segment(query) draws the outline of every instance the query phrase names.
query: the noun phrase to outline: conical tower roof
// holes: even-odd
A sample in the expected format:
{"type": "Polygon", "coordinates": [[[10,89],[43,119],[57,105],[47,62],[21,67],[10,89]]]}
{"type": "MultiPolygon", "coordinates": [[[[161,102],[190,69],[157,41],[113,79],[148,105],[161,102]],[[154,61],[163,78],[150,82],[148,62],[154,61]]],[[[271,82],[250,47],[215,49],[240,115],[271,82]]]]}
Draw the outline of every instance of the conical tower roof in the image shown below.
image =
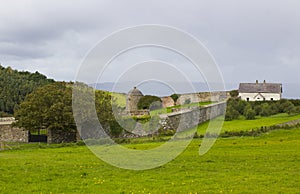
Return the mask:
{"type": "Polygon", "coordinates": [[[129,94],[127,95],[134,96],[143,96],[143,93],[135,87],[127,93],[129,94]]]}

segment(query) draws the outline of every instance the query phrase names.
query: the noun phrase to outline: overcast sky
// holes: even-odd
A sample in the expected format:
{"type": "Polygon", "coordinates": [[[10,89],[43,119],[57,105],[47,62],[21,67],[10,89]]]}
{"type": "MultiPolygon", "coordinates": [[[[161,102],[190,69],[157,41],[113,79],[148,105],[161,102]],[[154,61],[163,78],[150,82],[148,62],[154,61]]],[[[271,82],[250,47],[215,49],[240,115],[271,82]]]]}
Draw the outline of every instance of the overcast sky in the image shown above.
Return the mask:
{"type": "Polygon", "coordinates": [[[296,0],[199,0],[192,1],[184,0],[94,0],[66,0],[62,1],[46,0],[9,0],[0,0],[0,63],[5,66],[9,66],[21,70],[38,71],[54,79],[70,81],[75,79],[77,71],[86,54],[92,49],[95,44],[114,31],[124,28],[141,24],[161,24],[176,27],[193,35],[208,48],[219,66],[226,83],[253,82],[257,79],[261,81],[265,79],[271,82],[294,83],[300,83],[299,73],[300,67],[300,1],[296,0]]]}

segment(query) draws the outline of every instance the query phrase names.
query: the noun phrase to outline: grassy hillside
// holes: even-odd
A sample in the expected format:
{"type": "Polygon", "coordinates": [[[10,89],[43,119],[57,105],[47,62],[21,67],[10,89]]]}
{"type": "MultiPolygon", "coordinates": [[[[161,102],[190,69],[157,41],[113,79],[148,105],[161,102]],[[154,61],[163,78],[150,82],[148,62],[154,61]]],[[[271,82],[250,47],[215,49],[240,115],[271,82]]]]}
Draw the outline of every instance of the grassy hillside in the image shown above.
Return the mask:
{"type": "Polygon", "coordinates": [[[112,92],[109,94],[111,94],[113,101],[114,99],[114,104],[118,105],[120,107],[124,107],[122,108],[126,107],[126,94],[116,93],[112,92]]]}
{"type": "MultiPolygon", "coordinates": [[[[195,138],[186,151],[173,161],[159,168],[145,171],[133,171],[120,169],[107,164],[97,158],[84,146],[79,146],[56,148],[42,148],[8,151],[0,152],[0,193],[297,193],[300,189],[299,183],[300,163],[300,129],[280,130],[257,137],[233,138],[219,139],[211,150],[204,156],[198,156],[200,140],[195,138]]],[[[126,146],[133,148],[140,149],[155,147],[158,143],[146,143],[144,144],[131,144],[126,146]]]]}

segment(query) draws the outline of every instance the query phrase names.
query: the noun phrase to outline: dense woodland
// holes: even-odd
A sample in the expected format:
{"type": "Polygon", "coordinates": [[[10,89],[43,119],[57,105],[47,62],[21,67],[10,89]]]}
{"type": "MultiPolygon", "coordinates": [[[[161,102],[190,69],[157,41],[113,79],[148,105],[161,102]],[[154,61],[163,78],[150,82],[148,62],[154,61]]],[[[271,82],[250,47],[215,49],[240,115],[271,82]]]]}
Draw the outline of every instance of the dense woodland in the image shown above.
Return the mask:
{"type": "Polygon", "coordinates": [[[27,95],[31,93],[36,89],[40,87],[54,82],[54,80],[50,79],[43,75],[38,72],[32,73],[25,71],[20,71],[14,70],[10,67],[6,68],[0,65],[0,89],[1,87],[0,94],[0,116],[7,114],[13,114],[15,110],[19,108],[20,103],[24,100],[27,95]]]}

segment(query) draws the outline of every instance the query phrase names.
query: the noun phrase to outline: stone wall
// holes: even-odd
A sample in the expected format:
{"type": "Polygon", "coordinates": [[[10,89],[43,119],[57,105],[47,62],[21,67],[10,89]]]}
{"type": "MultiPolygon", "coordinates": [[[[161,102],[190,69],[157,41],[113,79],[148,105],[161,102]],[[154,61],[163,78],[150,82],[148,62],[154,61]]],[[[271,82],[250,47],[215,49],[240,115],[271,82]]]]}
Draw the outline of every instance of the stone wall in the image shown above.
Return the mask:
{"type": "Polygon", "coordinates": [[[0,120],[0,125],[4,125],[11,124],[14,122],[15,122],[15,118],[13,117],[1,117],[0,120]]]}
{"type": "Polygon", "coordinates": [[[149,110],[145,109],[147,110],[134,110],[126,112],[125,114],[129,116],[137,116],[137,117],[141,116],[150,115],[150,114],[149,110]]]}
{"type": "Polygon", "coordinates": [[[187,129],[197,126],[197,125],[224,114],[225,114],[226,108],[226,102],[221,102],[219,103],[218,103],[199,108],[200,107],[196,107],[192,109],[187,109],[177,112],[161,115],[160,116],[161,119],[160,122],[162,129],[167,130],[177,130],[181,131],[187,129]]]}
{"type": "Polygon", "coordinates": [[[180,105],[185,104],[186,101],[189,101],[190,103],[203,102],[211,101],[216,102],[220,102],[225,100],[229,98],[230,97],[230,93],[228,92],[201,92],[199,93],[183,94],[177,99],[176,104],[176,105],[180,105]]]}
{"type": "Polygon", "coordinates": [[[174,100],[170,97],[163,97],[161,98],[162,102],[162,107],[164,108],[168,107],[175,106],[175,104],[174,100]]]}
{"type": "Polygon", "coordinates": [[[13,127],[9,124],[4,124],[0,125],[0,142],[28,142],[29,136],[29,132],[25,130],[19,128],[13,127]]]}
{"type": "Polygon", "coordinates": [[[77,133],[77,131],[61,130],[54,130],[48,129],[48,133],[47,142],[50,143],[65,143],[76,142],[78,138],[77,133]]]}

